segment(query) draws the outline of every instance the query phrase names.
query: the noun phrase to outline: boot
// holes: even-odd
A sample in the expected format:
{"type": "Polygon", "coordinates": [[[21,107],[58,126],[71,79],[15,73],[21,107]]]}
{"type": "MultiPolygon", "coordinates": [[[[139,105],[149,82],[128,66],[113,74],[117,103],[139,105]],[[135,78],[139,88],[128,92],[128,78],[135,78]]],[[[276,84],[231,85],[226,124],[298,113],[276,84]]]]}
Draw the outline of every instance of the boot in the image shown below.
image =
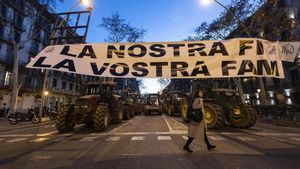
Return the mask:
{"type": "Polygon", "coordinates": [[[193,140],[193,138],[189,137],[186,143],[183,148],[184,150],[190,153],[194,152],[189,148],[189,147],[193,140]]]}
{"type": "Polygon", "coordinates": [[[206,134],[206,130],[204,127],[204,140],[207,146],[208,151],[209,150],[211,150],[215,148],[217,147],[214,145],[212,145],[210,144],[206,134]]]}

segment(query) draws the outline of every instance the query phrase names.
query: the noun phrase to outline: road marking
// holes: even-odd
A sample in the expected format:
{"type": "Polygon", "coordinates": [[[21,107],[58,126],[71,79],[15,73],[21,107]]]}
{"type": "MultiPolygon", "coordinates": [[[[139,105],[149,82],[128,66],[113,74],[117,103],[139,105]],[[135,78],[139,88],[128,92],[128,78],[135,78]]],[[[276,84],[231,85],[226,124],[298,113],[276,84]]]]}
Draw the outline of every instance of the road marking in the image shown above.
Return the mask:
{"type": "Polygon", "coordinates": [[[66,142],[70,140],[70,138],[57,138],[59,139],[55,139],[54,142],[66,142]]]}
{"type": "Polygon", "coordinates": [[[255,139],[248,137],[244,137],[241,136],[237,137],[237,138],[243,141],[255,141],[255,139]]]}
{"type": "Polygon", "coordinates": [[[169,136],[157,136],[157,139],[160,140],[171,140],[171,137],[169,136]]]}
{"type": "Polygon", "coordinates": [[[172,118],[169,118],[174,121],[178,124],[185,128],[185,129],[189,128],[183,124],[172,118]]]}
{"type": "Polygon", "coordinates": [[[34,134],[8,134],[4,135],[0,135],[0,137],[32,137],[36,135],[34,134]]]}
{"type": "Polygon", "coordinates": [[[286,140],[278,138],[272,137],[270,137],[268,138],[272,140],[270,141],[275,141],[286,142],[286,140]]]}
{"type": "Polygon", "coordinates": [[[300,141],[300,137],[296,138],[290,138],[293,140],[300,141]]]}
{"type": "Polygon", "coordinates": [[[211,139],[217,141],[222,141],[226,140],[226,139],[220,136],[207,136],[211,139]]]}
{"type": "Polygon", "coordinates": [[[165,117],[166,116],[162,115],[164,119],[165,120],[170,132],[174,132],[173,131],[169,123],[165,117]]]}
{"type": "Polygon", "coordinates": [[[94,133],[91,135],[96,136],[102,136],[117,135],[178,135],[187,134],[187,131],[176,131],[174,132],[132,132],[116,133],[94,133]]]}
{"type": "Polygon", "coordinates": [[[82,142],[87,142],[96,141],[94,140],[98,137],[85,137],[80,140],[82,142]]]}
{"type": "Polygon", "coordinates": [[[43,142],[49,139],[50,138],[41,137],[43,138],[37,138],[33,140],[29,141],[32,142],[38,143],[43,142]]]}
{"type": "Polygon", "coordinates": [[[28,138],[17,138],[10,140],[6,141],[7,143],[11,143],[20,142],[26,140],[28,138]]]}
{"type": "Polygon", "coordinates": [[[120,137],[110,137],[105,140],[107,141],[119,141],[120,139],[120,137]]]}
{"type": "Polygon", "coordinates": [[[133,141],[138,141],[145,140],[145,137],[143,136],[135,136],[130,139],[133,141]]]}
{"type": "Polygon", "coordinates": [[[0,141],[3,141],[5,139],[0,138],[0,141]]]}
{"type": "Polygon", "coordinates": [[[262,136],[296,136],[294,137],[299,136],[300,136],[300,134],[294,133],[267,133],[261,132],[263,133],[252,133],[254,134],[262,136]]]}
{"type": "MultiPolygon", "coordinates": [[[[132,122],[134,120],[132,119],[126,122],[120,126],[116,128],[109,132],[110,133],[114,133],[115,132],[126,125],[132,122]]],[[[92,135],[95,133],[90,134],[92,135]]]]}
{"type": "Polygon", "coordinates": [[[51,132],[39,134],[36,134],[37,137],[43,137],[52,135],[58,133],[58,131],[53,131],[51,132]]]}
{"type": "Polygon", "coordinates": [[[186,136],[182,136],[184,140],[188,140],[188,137],[186,136]]]}
{"type": "Polygon", "coordinates": [[[49,125],[45,126],[45,128],[54,128],[56,126],[54,125],[49,125]]]}

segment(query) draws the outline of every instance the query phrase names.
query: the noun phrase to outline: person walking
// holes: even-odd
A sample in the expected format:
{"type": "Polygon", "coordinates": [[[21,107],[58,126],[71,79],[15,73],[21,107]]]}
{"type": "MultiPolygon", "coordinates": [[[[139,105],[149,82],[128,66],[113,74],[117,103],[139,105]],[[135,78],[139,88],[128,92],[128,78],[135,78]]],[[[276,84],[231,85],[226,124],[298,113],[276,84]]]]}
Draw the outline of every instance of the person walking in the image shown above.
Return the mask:
{"type": "Polygon", "coordinates": [[[204,118],[203,119],[204,113],[204,108],[203,101],[202,96],[203,98],[203,92],[200,90],[196,90],[194,94],[192,107],[192,111],[195,111],[195,113],[202,113],[202,118],[201,122],[196,122],[191,119],[189,119],[190,121],[188,128],[188,139],[186,143],[183,148],[186,151],[190,153],[194,152],[189,147],[193,140],[196,139],[201,139],[204,134],[204,140],[207,146],[207,149],[210,150],[216,148],[216,146],[210,144],[206,134],[206,126],[204,118]]]}

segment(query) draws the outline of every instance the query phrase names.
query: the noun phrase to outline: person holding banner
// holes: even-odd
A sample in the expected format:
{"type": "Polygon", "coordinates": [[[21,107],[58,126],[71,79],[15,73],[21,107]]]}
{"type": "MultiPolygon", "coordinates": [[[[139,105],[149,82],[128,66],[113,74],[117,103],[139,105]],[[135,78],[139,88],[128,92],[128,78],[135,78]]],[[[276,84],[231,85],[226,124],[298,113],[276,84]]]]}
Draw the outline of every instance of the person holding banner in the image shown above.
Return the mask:
{"type": "Polygon", "coordinates": [[[206,134],[206,126],[205,122],[203,118],[204,113],[203,98],[202,100],[203,94],[204,93],[200,90],[196,90],[194,94],[192,107],[192,111],[190,111],[188,117],[190,122],[188,128],[188,139],[186,143],[183,148],[186,151],[190,153],[194,152],[189,148],[189,147],[193,140],[196,139],[203,139],[203,135],[204,136],[204,140],[207,146],[207,149],[210,150],[216,148],[216,146],[210,144],[206,134]]]}

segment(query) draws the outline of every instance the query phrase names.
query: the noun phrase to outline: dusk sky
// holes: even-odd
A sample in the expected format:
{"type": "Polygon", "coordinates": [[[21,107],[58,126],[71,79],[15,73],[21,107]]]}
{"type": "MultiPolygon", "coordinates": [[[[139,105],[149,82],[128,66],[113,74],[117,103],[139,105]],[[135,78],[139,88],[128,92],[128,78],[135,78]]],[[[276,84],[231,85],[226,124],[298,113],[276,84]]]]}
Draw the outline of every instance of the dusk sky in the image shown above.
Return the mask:
{"type": "MultiPolygon", "coordinates": [[[[148,42],[181,41],[189,35],[192,35],[195,28],[205,21],[209,22],[216,18],[223,9],[223,8],[216,3],[213,3],[209,5],[203,5],[200,0],[127,0],[93,0],[94,8],[92,12],[90,27],[88,34],[87,42],[103,42],[107,35],[106,31],[97,25],[101,24],[102,17],[110,17],[113,12],[119,12],[121,18],[125,19],[135,27],[142,27],[147,30],[146,36],[144,37],[143,41],[148,42]]],[[[157,79],[145,79],[146,90],[141,91],[150,93],[156,92],[161,88],[157,82],[157,79]]],[[[58,3],[56,8],[57,12],[67,12],[78,0],[66,0],[63,4],[58,3]]],[[[231,0],[220,0],[221,3],[228,4],[231,0]]],[[[83,10],[84,6],[79,6],[74,10],[83,10]]]]}

